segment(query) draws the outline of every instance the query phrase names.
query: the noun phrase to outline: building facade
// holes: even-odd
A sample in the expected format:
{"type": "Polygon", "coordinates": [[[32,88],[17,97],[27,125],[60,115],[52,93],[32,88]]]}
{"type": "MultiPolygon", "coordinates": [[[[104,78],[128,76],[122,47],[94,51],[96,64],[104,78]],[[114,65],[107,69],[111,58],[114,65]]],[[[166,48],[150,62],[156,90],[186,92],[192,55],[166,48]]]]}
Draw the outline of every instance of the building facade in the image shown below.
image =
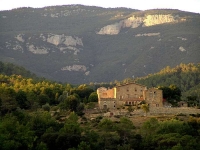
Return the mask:
{"type": "Polygon", "coordinates": [[[162,90],[160,90],[155,88],[151,88],[144,91],[144,99],[146,102],[147,103],[148,103],[150,107],[163,107],[163,95],[162,90]]]}
{"type": "Polygon", "coordinates": [[[154,89],[156,88],[147,89],[147,87],[139,84],[133,83],[128,83],[130,84],[126,84],[118,86],[117,86],[111,89],[108,89],[104,87],[101,87],[97,89],[98,99],[99,108],[102,109],[107,109],[107,108],[111,109],[115,109],[125,105],[137,105],[143,101],[147,101],[145,102],[148,103],[150,107],[163,107],[163,103],[162,90],[154,89]]]}

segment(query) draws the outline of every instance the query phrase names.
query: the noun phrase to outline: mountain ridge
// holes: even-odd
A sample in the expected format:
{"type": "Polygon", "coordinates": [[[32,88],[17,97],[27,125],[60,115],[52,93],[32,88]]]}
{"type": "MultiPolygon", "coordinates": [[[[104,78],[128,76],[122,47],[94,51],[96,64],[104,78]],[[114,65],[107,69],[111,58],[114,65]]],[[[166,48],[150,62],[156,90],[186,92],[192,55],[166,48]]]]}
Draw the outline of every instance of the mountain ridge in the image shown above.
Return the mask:
{"type": "Polygon", "coordinates": [[[90,6],[74,5],[68,6],[55,6],[35,9],[31,8],[24,8],[0,12],[0,40],[0,60],[15,63],[24,67],[38,75],[51,79],[63,82],[70,82],[73,84],[77,84],[93,82],[107,82],[115,80],[121,80],[127,77],[138,77],[153,73],[169,65],[172,67],[182,63],[195,63],[199,62],[200,33],[199,29],[200,21],[200,15],[192,13],[175,10],[153,10],[141,11],[123,8],[103,8],[90,6]],[[121,24],[117,34],[98,34],[104,27],[112,25],[117,23],[121,24]],[[164,16],[172,19],[165,23],[146,26],[144,20],[152,15],[162,22],[164,16]],[[143,17],[142,22],[137,23],[137,17],[143,17]],[[134,26],[134,23],[139,26],[134,26]]]}

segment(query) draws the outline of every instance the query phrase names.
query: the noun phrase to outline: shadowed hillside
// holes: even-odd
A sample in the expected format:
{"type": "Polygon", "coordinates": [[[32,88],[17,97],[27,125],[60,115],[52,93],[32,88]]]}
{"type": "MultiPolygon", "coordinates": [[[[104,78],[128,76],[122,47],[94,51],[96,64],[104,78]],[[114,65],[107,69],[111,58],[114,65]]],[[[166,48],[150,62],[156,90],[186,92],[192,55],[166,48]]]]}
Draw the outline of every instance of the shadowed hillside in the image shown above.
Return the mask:
{"type": "Polygon", "coordinates": [[[142,11],[124,8],[105,8],[89,6],[75,5],[69,5],[65,6],[56,6],[41,8],[21,8],[8,11],[0,11],[0,60],[4,62],[10,62],[22,66],[40,76],[57,81],[68,82],[75,84],[94,82],[108,82],[116,80],[121,80],[128,77],[140,77],[145,76],[150,73],[154,73],[167,66],[174,67],[181,63],[198,63],[200,54],[200,32],[199,28],[200,24],[200,14],[184,12],[177,10],[154,10],[142,11]]]}

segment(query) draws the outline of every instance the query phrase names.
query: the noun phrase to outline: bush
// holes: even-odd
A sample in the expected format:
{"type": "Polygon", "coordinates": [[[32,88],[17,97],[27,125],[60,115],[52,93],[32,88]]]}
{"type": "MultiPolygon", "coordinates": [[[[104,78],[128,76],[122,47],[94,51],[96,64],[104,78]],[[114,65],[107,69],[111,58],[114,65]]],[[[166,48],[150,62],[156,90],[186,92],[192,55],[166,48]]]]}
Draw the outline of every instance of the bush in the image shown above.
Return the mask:
{"type": "Polygon", "coordinates": [[[46,111],[50,111],[50,106],[47,102],[45,105],[42,105],[43,110],[46,111]]]}

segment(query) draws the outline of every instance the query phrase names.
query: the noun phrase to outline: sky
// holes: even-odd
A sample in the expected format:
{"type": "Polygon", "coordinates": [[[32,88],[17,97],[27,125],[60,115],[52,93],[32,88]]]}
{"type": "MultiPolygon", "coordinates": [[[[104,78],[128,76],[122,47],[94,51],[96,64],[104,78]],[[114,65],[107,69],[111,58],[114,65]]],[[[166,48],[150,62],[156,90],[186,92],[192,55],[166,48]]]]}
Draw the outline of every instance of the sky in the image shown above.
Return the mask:
{"type": "Polygon", "coordinates": [[[125,7],[135,9],[144,10],[151,9],[164,8],[177,9],[185,11],[200,13],[200,0],[0,0],[0,10],[8,10],[21,7],[29,7],[38,8],[48,6],[62,5],[79,4],[91,6],[98,6],[107,8],[112,7],[110,8],[121,7],[125,7]]]}

